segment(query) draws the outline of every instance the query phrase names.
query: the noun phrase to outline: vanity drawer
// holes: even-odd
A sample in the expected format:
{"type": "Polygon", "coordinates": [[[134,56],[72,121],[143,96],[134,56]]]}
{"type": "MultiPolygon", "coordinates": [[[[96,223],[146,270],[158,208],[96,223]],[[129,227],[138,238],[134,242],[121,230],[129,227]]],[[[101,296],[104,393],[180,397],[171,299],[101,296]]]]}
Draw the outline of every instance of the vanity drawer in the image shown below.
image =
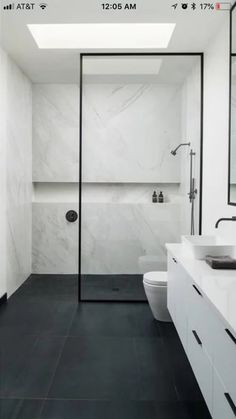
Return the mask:
{"type": "Polygon", "coordinates": [[[189,321],[188,330],[188,357],[199,386],[207,404],[209,411],[212,412],[212,400],[213,378],[213,368],[211,360],[206,352],[202,341],[202,337],[199,332],[199,330],[195,329],[193,324],[189,321]]]}
{"type": "Polygon", "coordinates": [[[219,325],[218,332],[215,336],[215,343],[214,360],[213,360],[215,368],[220,376],[223,383],[227,390],[230,394],[236,406],[236,341],[235,337],[219,319],[219,325]]]}
{"type": "Polygon", "coordinates": [[[216,371],[214,371],[213,390],[213,418],[216,419],[235,419],[236,415],[236,407],[233,402],[230,393],[228,393],[228,389],[224,386],[219,376],[216,371]]]}
{"type": "Polygon", "coordinates": [[[188,299],[188,313],[189,319],[193,327],[198,330],[200,335],[201,335],[201,339],[204,349],[208,354],[212,360],[215,346],[214,336],[218,328],[217,318],[209,306],[209,303],[205,299],[200,290],[193,282],[189,282],[188,299]]]}

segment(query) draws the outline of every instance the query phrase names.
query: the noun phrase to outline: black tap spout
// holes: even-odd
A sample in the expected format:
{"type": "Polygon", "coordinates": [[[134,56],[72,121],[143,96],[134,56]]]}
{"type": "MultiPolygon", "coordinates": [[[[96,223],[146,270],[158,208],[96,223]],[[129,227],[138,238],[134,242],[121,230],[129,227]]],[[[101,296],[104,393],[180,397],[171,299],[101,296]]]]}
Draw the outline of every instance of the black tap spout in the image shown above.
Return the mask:
{"type": "Polygon", "coordinates": [[[236,216],[232,216],[231,218],[226,217],[220,218],[218,219],[215,225],[215,228],[218,228],[219,223],[223,221],[236,221],[236,216]]]}

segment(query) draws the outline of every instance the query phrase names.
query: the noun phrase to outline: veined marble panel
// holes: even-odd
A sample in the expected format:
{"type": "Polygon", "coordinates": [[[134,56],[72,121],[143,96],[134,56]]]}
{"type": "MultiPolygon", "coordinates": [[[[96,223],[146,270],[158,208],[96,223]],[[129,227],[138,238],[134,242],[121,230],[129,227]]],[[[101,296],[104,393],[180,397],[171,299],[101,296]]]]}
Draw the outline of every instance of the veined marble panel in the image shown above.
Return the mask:
{"type": "Polygon", "coordinates": [[[78,164],[79,158],[79,89],[77,85],[64,84],[33,84],[33,181],[38,182],[73,182],[78,181],[79,173],[79,168],[78,164]]]}
{"type": "Polygon", "coordinates": [[[89,274],[131,274],[142,273],[148,269],[151,270],[155,268],[159,270],[166,268],[166,255],[165,242],[177,242],[180,238],[180,206],[177,204],[116,204],[112,203],[102,204],[83,204],[82,209],[82,273],[89,274]],[[156,260],[156,263],[152,263],[152,269],[148,263],[151,260],[156,260]]]}
{"type": "MultiPolygon", "coordinates": [[[[180,238],[180,206],[176,204],[108,204],[86,203],[82,207],[82,273],[97,274],[123,274],[142,273],[150,268],[166,269],[166,257],[165,242],[178,242],[180,238]]],[[[74,274],[78,272],[78,223],[68,223],[65,218],[66,211],[70,209],[77,210],[78,204],[40,203],[33,203],[33,273],[62,274],[74,274]]]]}
{"type": "Polygon", "coordinates": [[[8,295],[10,295],[24,282],[31,273],[31,257],[32,211],[32,93],[31,84],[28,79],[10,58],[8,58],[7,71],[7,119],[6,123],[7,137],[7,216],[8,220],[7,233],[7,287],[8,295]]]}
{"type": "Polygon", "coordinates": [[[170,152],[175,145],[182,141],[181,132],[181,89],[179,85],[169,84],[134,84],[130,85],[92,84],[85,84],[83,88],[83,146],[82,150],[83,166],[83,182],[123,182],[152,183],[157,182],[174,183],[180,181],[180,161],[178,156],[174,159],[170,152]]]}
{"type": "Polygon", "coordinates": [[[78,220],[73,223],[69,223],[65,218],[66,212],[71,209],[78,211],[78,203],[33,203],[33,232],[32,273],[48,274],[74,274],[78,273],[78,220]]]}

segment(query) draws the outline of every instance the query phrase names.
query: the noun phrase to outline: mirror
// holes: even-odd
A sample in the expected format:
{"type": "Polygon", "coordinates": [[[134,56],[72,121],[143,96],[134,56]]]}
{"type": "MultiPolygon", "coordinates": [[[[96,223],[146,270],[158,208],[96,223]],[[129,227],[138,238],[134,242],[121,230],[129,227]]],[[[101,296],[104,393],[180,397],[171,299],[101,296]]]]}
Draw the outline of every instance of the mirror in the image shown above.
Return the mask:
{"type": "Polygon", "coordinates": [[[236,2],[231,10],[231,27],[230,34],[231,32],[230,53],[230,90],[230,123],[229,130],[230,134],[229,139],[229,175],[228,198],[228,205],[236,205],[236,2]]]}

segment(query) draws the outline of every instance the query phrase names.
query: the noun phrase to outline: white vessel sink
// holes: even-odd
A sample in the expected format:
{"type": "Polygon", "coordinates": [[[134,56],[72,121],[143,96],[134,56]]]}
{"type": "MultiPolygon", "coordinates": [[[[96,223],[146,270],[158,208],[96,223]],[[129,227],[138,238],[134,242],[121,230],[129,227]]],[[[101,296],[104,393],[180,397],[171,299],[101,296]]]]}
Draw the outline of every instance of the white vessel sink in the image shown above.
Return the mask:
{"type": "Polygon", "coordinates": [[[225,243],[222,240],[215,236],[211,236],[203,235],[204,236],[197,235],[191,236],[186,235],[182,237],[182,242],[188,253],[196,259],[203,260],[207,255],[216,256],[229,256],[234,257],[236,252],[236,248],[235,244],[225,243]]]}

